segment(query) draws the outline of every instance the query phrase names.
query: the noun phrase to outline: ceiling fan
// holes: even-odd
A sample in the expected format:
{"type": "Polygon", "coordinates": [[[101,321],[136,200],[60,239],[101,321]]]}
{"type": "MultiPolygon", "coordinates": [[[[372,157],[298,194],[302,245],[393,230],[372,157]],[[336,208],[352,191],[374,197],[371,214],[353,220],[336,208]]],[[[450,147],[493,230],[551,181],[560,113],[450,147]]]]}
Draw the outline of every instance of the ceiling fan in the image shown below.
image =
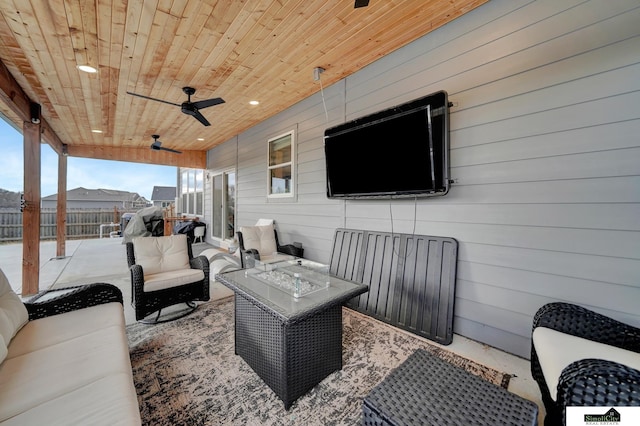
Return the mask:
{"type": "Polygon", "coordinates": [[[191,102],[191,97],[196,91],[196,89],[189,87],[183,87],[182,90],[188,96],[188,100],[180,104],[175,103],[142,95],[127,91],[127,94],[172,105],[181,107],[182,113],[193,116],[205,126],[211,126],[210,122],[198,111],[201,109],[220,104],[226,102],[221,98],[214,98],[195,102],[191,102]]]}
{"type": "Polygon", "coordinates": [[[169,148],[163,147],[161,146],[162,142],[158,140],[160,136],[155,134],[151,136],[154,140],[150,147],[153,150],[163,150],[174,153],[180,154],[183,152],[169,148]]]}

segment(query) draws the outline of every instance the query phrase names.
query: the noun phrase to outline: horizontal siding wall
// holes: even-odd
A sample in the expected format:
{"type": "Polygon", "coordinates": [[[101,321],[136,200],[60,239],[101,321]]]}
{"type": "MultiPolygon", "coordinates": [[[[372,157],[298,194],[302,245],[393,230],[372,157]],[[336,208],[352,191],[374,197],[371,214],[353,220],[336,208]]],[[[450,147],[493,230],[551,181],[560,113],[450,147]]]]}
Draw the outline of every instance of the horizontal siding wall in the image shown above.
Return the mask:
{"type": "MultiPolygon", "coordinates": [[[[324,101],[318,93],[237,137],[238,191],[237,226],[253,224],[261,216],[275,219],[283,242],[302,241],[306,257],[328,263],[334,230],[340,227],[455,237],[459,243],[458,275],[454,325],[454,332],[524,357],[529,357],[531,320],[536,310],[545,303],[558,300],[575,302],[627,322],[640,325],[640,137],[640,4],[635,0],[598,1],[556,0],[521,1],[494,0],[324,90],[324,101]],[[455,181],[448,196],[417,200],[375,201],[338,201],[325,198],[323,129],[440,90],[447,90],[451,103],[451,177],[455,181]],[[296,198],[275,202],[266,199],[266,139],[296,129],[296,198]]],[[[385,172],[401,172],[401,164],[385,172]]],[[[219,167],[210,160],[209,168],[219,167]]]]}

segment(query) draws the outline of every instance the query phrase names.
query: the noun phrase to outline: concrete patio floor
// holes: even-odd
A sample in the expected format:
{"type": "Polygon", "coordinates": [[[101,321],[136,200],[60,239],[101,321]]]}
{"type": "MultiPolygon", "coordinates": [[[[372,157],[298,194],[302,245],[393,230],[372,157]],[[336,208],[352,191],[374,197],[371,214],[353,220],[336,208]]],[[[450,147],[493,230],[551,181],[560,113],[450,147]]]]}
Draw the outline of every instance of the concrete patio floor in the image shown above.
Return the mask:
{"type": "MultiPolygon", "coordinates": [[[[100,239],[74,240],[66,240],[66,251],[65,256],[60,258],[56,257],[56,241],[44,241],[40,243],[40,290],[45,290],[61,283],[75,283],[96,282],[95,278],[129,274],[126,256],[126,250],[121,238],[104,238],[100,239]]],[[[22,243],[0,244],[0,267],[4,272],[15,291],[19,294],[21,293],[22,272],[22,243]]],[[[197,243],[192,245],[194,255],[215,247],[205,243],[197,243]]]]}
{"type": "MultiPolygon", "coordinates": [[[[56,241],[45,241],[40,244],[40,274],[39,287],[40,291],[92,283],[102,282],[114,284],[123,292],[125,317],[127,324],[135,322],[135,315],[130,303],[131,299],[130,276],[126,256],[126,250],[121,238],[105,238],[101,239],[71,240],[66,242],[66,255],[60,258],[56,257],[56,241]]],[[[21,294],[22,276],[22,243],[0,245],[0,266],[16,293],[21,294]]],[[[210,295],[213,300],[231,296],[232,292],[217,282],[211,282],[210,295]]],[[[197,243],[192,246],[195,256],[207,249],[216,249],[207,243],[197,243]]]]}
{"type": "MultiPolygon", "coordinates": [[[[121,238],[104,238],[87,240],[71,240],[66,242],[66,257],[58,259],[55,255],[56,245],[55,241],[42,242],[40,248],[40,290],[52,289],[97,282],[107,282],[115,285],[123,291],[125,316],[127,324],[135,323],[135,317],[131,304],[130,277],[126,257],[126,250],[121,238]]],[[[508,390],[538,404],[540,412],[538,424],[543,424],[544,409],[539,390],[530,373],[530,364],[528,360],[506,353],[486,345],[456,334],[451,345],[445,346],[431,343],[488,366],[513,375],[508,390]]],[[[22,244],[0,244],[0,266],[17,293],[20,293],[22,272],[22,244]]],[[[211,296],[213,300],[231,296],[232,292],[217,282],[211,282],[211,296]]],[[[214,247],[204,243],[193,244],[194,256],[214,247]]]]}

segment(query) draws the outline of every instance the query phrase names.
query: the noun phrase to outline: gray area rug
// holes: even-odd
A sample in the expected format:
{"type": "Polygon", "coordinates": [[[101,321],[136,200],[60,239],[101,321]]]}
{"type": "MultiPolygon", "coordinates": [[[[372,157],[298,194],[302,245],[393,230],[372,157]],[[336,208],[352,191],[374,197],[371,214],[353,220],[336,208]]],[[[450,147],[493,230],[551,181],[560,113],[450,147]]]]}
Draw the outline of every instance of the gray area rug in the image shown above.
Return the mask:
{"type": "Polygon", "coordinates": [[[423,339],[343,307],[343,368],[329,376],[285,411],[282,403],[272,391],[234,351],[233,297],[220,301],[203,304],[190,316],[171,322],[155,325],[132,324],[127,327],[133,374],[144,425],[351,425],[360,424],[362,399],[396,367],[418,348],[422,348],[495,384],[507,387],[510,376],[457,355],[429,343],[423,339]]]}

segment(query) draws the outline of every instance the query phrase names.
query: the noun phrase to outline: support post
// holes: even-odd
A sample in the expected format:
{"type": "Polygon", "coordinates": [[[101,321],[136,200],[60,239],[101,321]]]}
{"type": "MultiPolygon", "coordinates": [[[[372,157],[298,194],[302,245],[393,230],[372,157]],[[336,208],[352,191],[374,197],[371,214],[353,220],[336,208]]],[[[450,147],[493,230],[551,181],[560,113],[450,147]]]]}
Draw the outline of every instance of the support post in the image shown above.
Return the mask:
{"type": "Polygon", "coordinates": [[[39,287],[40,254],[41,196],[40,188],[41,176],[41,125],[25,121],[23,125],[24,147],[24,199],[26,203],[23,212],[23,253],[22,276],[22,295],[32,295],[38,293],[39,287]]]}
{"type": "Polygon", "coordinates": [[[66,195],[67,179],[67,156],[63,154],[58,156],[58,187],[57,196],[56,219],[56,257],[64,257],[66,254],[66,209],[67,199],[66,195]]]}

